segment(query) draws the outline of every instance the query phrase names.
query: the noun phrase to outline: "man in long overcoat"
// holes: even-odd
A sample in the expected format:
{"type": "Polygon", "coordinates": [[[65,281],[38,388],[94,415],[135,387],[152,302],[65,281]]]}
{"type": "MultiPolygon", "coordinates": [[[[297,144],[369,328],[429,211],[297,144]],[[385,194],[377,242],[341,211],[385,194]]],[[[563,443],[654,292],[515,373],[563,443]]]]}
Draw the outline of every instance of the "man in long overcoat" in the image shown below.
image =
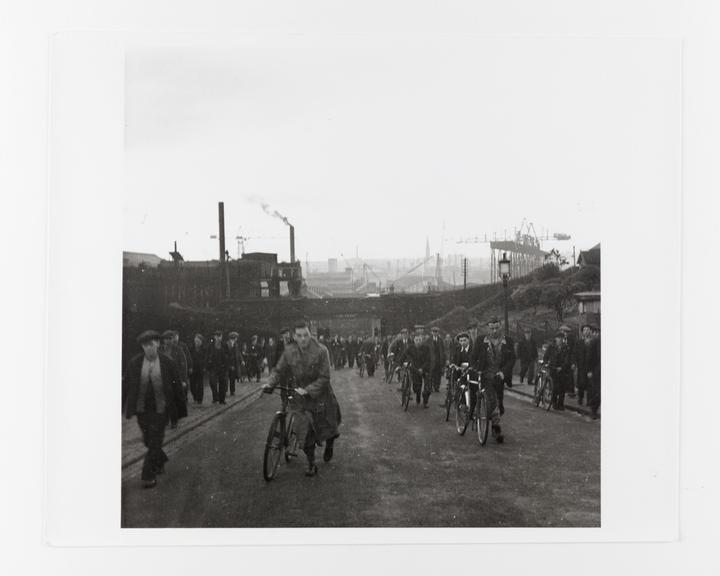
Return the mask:
{"type": "Polygon", "coordinates": [[[301,323],[295,326],[294,341],[286,345],[282,355],[267,381],[262,387],[264,392],[270,393],[282,380],[296,389],[289,407],[290,411],[296,415],[295,422],[297,436],[303,444],[303,449],[307,457],[308,465],[306,475],[313,476],[317,474],[317,467],[315,463],[315,446],[325,442],[324,461],[329,462],[333,455],[334,440],[339,436],[338,428],[341,422],[340,408],[330,383],[330,362],[328,350],[311,335],[307,324],[301,323]]]}

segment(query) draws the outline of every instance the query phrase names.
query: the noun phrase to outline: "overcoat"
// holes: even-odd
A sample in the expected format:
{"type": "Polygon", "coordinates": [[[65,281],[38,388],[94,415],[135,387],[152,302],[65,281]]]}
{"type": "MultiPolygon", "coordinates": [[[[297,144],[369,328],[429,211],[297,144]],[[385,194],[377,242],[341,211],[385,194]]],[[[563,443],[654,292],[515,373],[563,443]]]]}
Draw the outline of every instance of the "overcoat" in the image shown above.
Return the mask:
{"type": "Polygon", "coordinates": [[[312,337],[308,346],[304,351],[295,341],[287,345],[271,374],[268,383],[271,388],[282,382],[290,382],[293,388],[302,387],[308,392],[304,398],[296,394],[289,405],[290,411],[307,418],[314,429],[316,442],[321,442],[338,436],[338,428],[341,422],[340,408],[330,383],[330,366],[329,353],[326,347],[318,342],[312,337]]]}

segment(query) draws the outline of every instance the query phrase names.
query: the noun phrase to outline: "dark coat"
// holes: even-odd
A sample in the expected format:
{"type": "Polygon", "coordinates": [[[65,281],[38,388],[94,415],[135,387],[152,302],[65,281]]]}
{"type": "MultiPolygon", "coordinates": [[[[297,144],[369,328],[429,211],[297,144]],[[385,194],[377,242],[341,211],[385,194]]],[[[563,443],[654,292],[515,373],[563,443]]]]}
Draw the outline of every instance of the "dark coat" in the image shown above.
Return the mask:
{"type": "Polygon", "coordinates": [[[224,343],[223,347],[225,351],[226,357],[227,367],[228,371],[233,370],[237,376],[240,372],[241,365],[243,361],[239,346],[237,343],[231,348],[228,343],[224,343]]]}
{"type": "Polygon", "coordinates": [[[520,360],[524,362],[529,362],[538,359],[538,347],[536,342],[532,336],[529,340],[523,337],[517,344],[517,355],[520,360]]]}
{"type": "Polygon", "coordinates": [[[330,366],[329,353],[326,347],[313,338],[305,351],[301,350],[297,343],[293,342],[287,346],[270,376],[268,384],[272,388],[282,382],[292,382],[295,387],[303,387],[308,393],[305,397],[295,396],[289,407],[292,411],[309,417],[314,427],[317,441],[321,442],[338,435],[338,427],[341,422],[340,408],[330,383],[330,366]]]}
{"type": "MultiPolygon", "coordinates": [[[[500,370],[503,374],[505,382],[512,384],[512,373],[516,358],[513,339],[508,336],[501,338],[500,357],[500,370]]],[[[478,338],[473,353],[473,364],[483,376],[485,378],[489,378],[490,364],[488,358],[488,352],[491,344],[488,338],[478,338]]]]}
{"type": "Polygon", "coordinates": [[[389,349],[389,353],[393,353],[396,359],[402,356],[402,355],[410,344],[412,340],[408,339],[404,342],[401,338],[397,338],[390,344],[389,349]]]}
{"type": "Polygon", "coordinates": [[[442,338],[438,336],[436,342],[432,336],[432,334],[425,343],[428,348],[430,359],[430,363],[429,370],[435,373],[441,372],[445,365],[446,361],[445,344],[442,338]]]}
{"type": "Polygon", "coordinates": [[[219,350],[214,344],[209,347],[207,358],[206,369],[218,375],[227,375],[228,369],[228,360],[224,344],[219,350]]]}
{"type": "Polygon", "coordinates": [[[452,359],[452,363],[457,366],[461,366],[461,364],[466,363],[472,365],[473,361],[473,351],[471,346],[468,346],[467,351],[463,351],[461,347],[458,345],[453,352],[452,359]]]}
{"type": "Polygon", "coordinates": [[[414,342],[410,342],[404,350],[397,358],[396,361],[399,364],[406,362],[410,363],[415,371],[421,370],[425,373],[428,373],[430,368],[430,352],[423,342],[420,345],[416,346],[414,342]]]}
{"type": "Polygon", "coordinates": [[[202,374],[204,370],[206,365],[207,355],[207,348],[202,344],[198,350],[194,344],[190,349],[190,358],[192,359],[193,373],[198,375],[198,373],[202,374]]]}
{"type": "MultiPolygon", "coordinates": [[[[166,413],[171,423],[176,423],[179,419],[187,416],[187,409],[185,401],[185,395],[179,373],[174,361],[163,354],[159,354],[160,363],[166,407],[166,413]]],[[[128,365],[124,380],[127,387],[127,397],[125,409],[126,418],[132,418],[136,412],[144,353],[140,353],[131,359],[128,365]]]]}

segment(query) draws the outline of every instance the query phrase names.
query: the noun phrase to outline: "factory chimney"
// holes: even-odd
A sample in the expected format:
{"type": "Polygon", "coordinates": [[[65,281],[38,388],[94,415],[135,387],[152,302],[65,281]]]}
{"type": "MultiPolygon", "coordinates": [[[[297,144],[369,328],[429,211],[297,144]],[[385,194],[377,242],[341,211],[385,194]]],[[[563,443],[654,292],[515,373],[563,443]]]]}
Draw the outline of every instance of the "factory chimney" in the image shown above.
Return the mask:
{"type": "Polygon", "coordinates": [[[289,225],[290,233],[290,262],[293,263],[295,262],[295,230],[293,225],[289,225]]]}

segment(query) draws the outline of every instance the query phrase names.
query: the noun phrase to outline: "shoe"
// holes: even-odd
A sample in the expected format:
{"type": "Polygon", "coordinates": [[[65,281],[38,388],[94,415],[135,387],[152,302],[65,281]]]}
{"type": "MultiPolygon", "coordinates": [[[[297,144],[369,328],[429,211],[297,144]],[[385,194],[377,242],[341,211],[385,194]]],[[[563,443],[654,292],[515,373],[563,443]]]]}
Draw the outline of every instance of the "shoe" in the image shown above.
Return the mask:
{"type": "Polygon", "coordinates": [[[314,463],[309,463],[307,468],[305,472],[305,476],[310,477],[316,476],[318,472],[318,468],[316,464],[313,462],[314,463]]]}
{"type": "Polygon", "coordinates": [[[429,407],[427,403],[424,403],[423,406],[424,409],[428,409],[429,407]]]}
{"type": "Polygon", "coordinates": [[[560,411],[564,411],[565,409],[564,405],[558,405],[556,409],[556,410],[560,411]]]}
{"type": "Polygon", "coordinates": [[[164,473],[164,464],[159,465],[161,466],[156,467],[155,473],[159,475],[165,474],[164,473]]]}
{"type": "Polygon", "coordinates": [[[504,439],[504,437],[502,433],[501,428],[499,425],[493,425],[492,428],[492,435],[495,439],[497,443],[503,443],[504,439]]]}
{"type": "Polygon", "coordinates": [[[323,458],[324,462],[328,462],[332,459],[333,455],[334,441],[328,440],[326,443],[323,455],[323,458]]]}
{"type": "Polygon", "coordinates": [[[141,485],[143,489],[151,488],[155,487],[157,482],[156,479],[147,480],[143,479],[142,481],[141,479],[141,485]]]}
{"type": "Polygon", "coordinates": [[[223,401],[219,401],[219,404],[224,405],[226,405],[226,401],[222,400],[223,401]]]}

